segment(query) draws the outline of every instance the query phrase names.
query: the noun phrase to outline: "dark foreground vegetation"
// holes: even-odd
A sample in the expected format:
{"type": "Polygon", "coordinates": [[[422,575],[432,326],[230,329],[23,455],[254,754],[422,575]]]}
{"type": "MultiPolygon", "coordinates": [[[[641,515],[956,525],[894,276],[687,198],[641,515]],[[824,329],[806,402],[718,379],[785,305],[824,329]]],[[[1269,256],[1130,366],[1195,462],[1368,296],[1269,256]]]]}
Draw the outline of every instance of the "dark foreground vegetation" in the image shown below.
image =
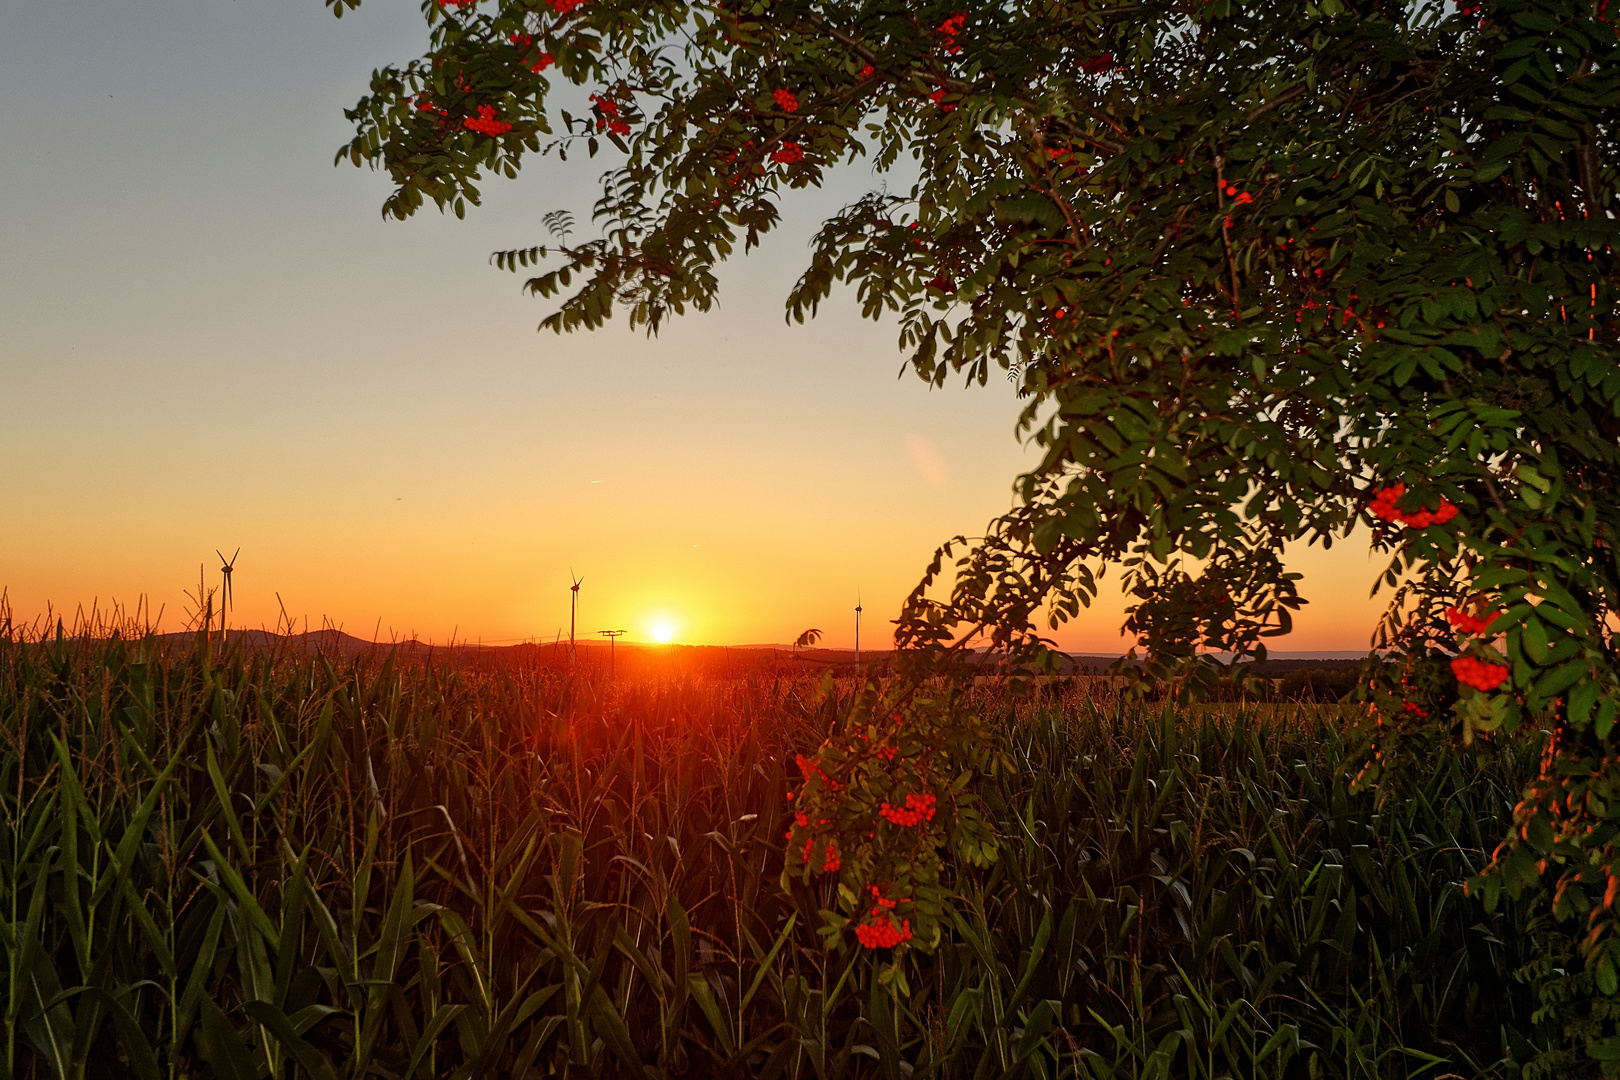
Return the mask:
{"type": "Polygon", "coordinates": [[[520,665],[433,667],[374,657],[250,654],[141,642],[0,642],[0,1006],[5,1012],[0,1077],[521,1077],[576,1076],[1513,1077],[1561,1072],[1563,965],[1573,945],[1524,901],[1488,913],[1462,888],[1501,837],[1538,748],[1438,754],[1404,785],[1349,794],[1354,750],[1339,709],[1127,708],[1099,681],[1033,693],[980,687],[973,700],[1002,726],[1016,767],[979,785],[1004,844],[991,870],[959,870],[956,929],[934,955],[912,954],[908,996],[896,998],[874,977],[881,955],[817,934],[822,895],[779,885],[794,754],[815,747],[854,687],[787,678],[592,680],[520,665]]]}

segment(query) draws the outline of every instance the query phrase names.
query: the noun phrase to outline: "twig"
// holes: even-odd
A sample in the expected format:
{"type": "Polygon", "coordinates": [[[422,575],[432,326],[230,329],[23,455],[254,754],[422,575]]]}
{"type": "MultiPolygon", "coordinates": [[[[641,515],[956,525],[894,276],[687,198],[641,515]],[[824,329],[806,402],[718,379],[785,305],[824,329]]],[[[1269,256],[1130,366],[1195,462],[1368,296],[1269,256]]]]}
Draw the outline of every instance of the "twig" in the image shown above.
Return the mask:
{"type": "Polygon", "coordinates": [[[1244,124],[1252,123],[1266,112],[1296,99],[1303,95],[1307,89],[1306,84],[1299,84],[1290,90],[1275,96],[1254,109],[1245,117],[1244,124]]]}
{"type": "Polygon", "coordinates": [[[1241,311],[1238,292],[1238,277],[1229,237],[1230,219],[1225,211],[1224,196],[1225,183],[1223,175],[1224,158],[1218,155],[1214,161],[1217,178],[1217,192],[1218,206],[1223,215],[1222,230],[1222,237],[1231,280],[1231,291],[1230,295],[1235,315],[1241,321],[1241,311]]]}

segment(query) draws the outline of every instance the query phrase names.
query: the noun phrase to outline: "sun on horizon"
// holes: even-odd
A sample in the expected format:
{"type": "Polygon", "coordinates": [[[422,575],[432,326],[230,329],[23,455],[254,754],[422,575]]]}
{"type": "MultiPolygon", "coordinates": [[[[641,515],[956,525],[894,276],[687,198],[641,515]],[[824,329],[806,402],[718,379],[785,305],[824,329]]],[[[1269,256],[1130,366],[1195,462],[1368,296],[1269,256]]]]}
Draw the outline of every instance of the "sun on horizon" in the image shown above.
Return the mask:
{"type": "Polygon", "coordinates": [[[668,620],[656,620],[650,627],[651,636],[656,643],[667,644],[673,640],[674,634],[674,627],[668,620]]]}

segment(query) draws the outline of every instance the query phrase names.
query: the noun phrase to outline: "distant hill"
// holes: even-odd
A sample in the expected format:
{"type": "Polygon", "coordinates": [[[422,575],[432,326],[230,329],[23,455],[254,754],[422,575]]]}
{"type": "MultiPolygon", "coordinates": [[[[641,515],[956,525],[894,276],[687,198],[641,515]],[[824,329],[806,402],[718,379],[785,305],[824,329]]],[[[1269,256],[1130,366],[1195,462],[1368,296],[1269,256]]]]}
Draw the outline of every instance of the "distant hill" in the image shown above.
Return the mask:
{"type": "MultiPolygon", "coordinates": [[[[628,675],[691,673],[738,675],[765,669],[831,670],[853,675],[858,657],[853,649],[795,648],[785,644],[754,644],[738,646],[661,645],[620,641],[613,645],[595,637],[578,639],[574,662],[589,669],[609,669],[628,675]]],[[[569,645],[563,641],[486,644],[470,641],[436,644],[416,640],[370,641],[336,629],[328,629],[283,635],[264,630],[228,630],[230,645],[256,651],[318,652],[351,657],[392,654],[413,659],[439,658],[497,662],[508,659],[559,667],[569,663],[569,645]]],[[[1277,676],[1304,671],[1349,672],[1359,667],[1363,654],[1339,652],[1318,654],[1285,653],[1251,666],[1255,674],[1277,676]]],[[[1121,658],[1119,654],[1066,653],[1058,675],[1102,675],[1121,658]]],[[[893,649],[860,651],[860,668],[870,671],[886,669],[894,657],[893,649]]],[[[160,641],[181,646],[196,640],[194,631],[153,635],[160,641]]],[[[996,673],[996,662],[980,650],[965,657],[965,664],[983,663],[986,676],[996,673]]]]}
{"type": "MultiPolygon", "coordinates": [[[[242,630],[226,630],[226,636],[229,644],[255,648],[290,648],[296,650],[319,650],[345,653],[358,653],[394,647],[406,650],[431,648],[418,642],[382,643],[367,641],[336,629],[328,629],[288,635],[281,635],[265,630],[242,630]]],[[[153,635],[154,639],[167,643],[184,644],[194,641],[198,635],[194,632],[172,632],[153,635]]]]}

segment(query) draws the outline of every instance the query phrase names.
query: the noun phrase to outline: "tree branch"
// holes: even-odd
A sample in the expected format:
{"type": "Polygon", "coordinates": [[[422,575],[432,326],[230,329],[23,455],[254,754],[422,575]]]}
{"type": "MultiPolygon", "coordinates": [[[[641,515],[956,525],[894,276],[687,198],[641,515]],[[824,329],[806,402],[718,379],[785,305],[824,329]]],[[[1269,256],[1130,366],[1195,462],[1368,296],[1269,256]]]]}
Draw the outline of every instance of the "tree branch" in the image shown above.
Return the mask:
{"type": "Polygon", "coordinates": [[[1296,99],[1304,95],[1308,87],[1302,83],[1289,90],[1275,96],[1258,106],[1247,115],[1244,120],[1245,125],[1251,124],[1262,115],[1271,110],[1296,99]]]}

